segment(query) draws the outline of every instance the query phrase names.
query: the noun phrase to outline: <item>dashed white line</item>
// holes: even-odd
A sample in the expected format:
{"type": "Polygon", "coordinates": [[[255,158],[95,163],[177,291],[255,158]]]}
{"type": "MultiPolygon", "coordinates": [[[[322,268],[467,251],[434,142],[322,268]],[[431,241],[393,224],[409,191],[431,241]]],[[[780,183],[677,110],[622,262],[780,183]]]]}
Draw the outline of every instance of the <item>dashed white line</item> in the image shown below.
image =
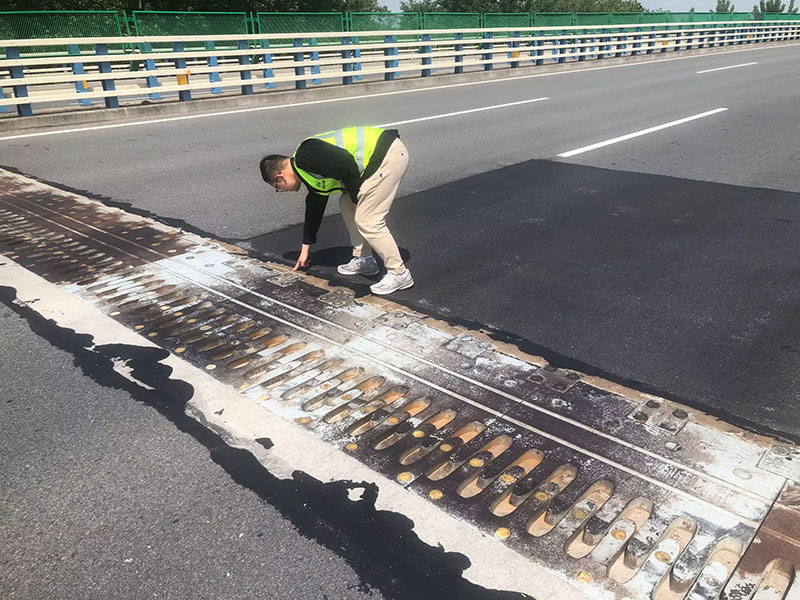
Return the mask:
{"type": "Polygon", "coordinates": [[[559,154],[558,157],[567,158],[586,152],[628,140],[689,122],[729,110],[726,108],[718,108],[713,110],[694,115],[628,134],[603,141],[559,154]]]}
{"type": "Polygon", "coordinates": [[[745,63],[716,68],[703,70],[695,72],[698,74],[702,74],[712,72],[725,70],[754,65],[758,64],[758,62],[748,62],[750,63],[745,63]]]}
{"type": "Polygon", "coordinates": [[[437,119],[485,111],[537,102],[550,99],[544,96],[540,98],[530,99],[526,100],[501,104],[478,108],[418,118],[394,122],[378,125],[378,127],[384,128],[388,127],[437,119]]]}
{"type": "MultiPolygon", "coordinates": [[[[372,93],[343,97],[238,109],[145,120],[104,125],[81,127],[2,136],[0,141],[4,141],[45,136],[154,124],[166,122],[190,120],[237,114],[330,103],[439,90],[471,86],[484,85],[521,80],[569,75],[588,72],[635,67],[641,67],[677,61],[707,58],[705,54],[664,58],[646,62],[637,62],[589,67],[505,77],[487,80],[473,81],[411,89],[372,93]]],[[[766,47],[746,48],[719,52],[714,55],[781,49],[797,45],[790,43],[766,47]]]]}

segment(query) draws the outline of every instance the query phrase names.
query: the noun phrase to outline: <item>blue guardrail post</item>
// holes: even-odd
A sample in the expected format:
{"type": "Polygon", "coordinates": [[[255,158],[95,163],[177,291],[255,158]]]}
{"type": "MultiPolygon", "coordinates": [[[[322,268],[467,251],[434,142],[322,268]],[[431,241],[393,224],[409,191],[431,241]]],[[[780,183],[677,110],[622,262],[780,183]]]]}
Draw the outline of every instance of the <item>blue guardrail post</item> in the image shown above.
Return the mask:
{"type": "MultiPolygon", "coordinates": [[[[146,79],[148,89],[149,88],[158,88],[159,86],[158,80],[156,75],[149,75],[146,79]]],[[[144,60],[146,70],[149,71],[156,72],[156,68],[154,59],[150,58],[144,60]]],[[[141,43],[141,52],[147,54],[152,53],[152,44],[148,42],[141,43]]],[[[155,100],[161,99],[161,92],[152,92],[148,95],[150,99],[155,100]]]]}
{"type": "MultiPolygon", "coordinates": [[[[12,84],[13,93],[16,98],[23,98],[28,96],[27,86],[23,85],[19,85],[15,86],[12,84]]],[[[17,107],[18,116],[32,116],[32,104],[18,104],[17,107]]],[[[24,77],[24,66],[12,66],[10,69],[11,79],[19,79],[24,77]]],[[[21,58],[18,47],[6,47],[6,58],[12,60],[17,60],[21,58]]]]}
{"type": "MultiPolygon", "coordinates": [[[[252,70],[242,70],[240,73],[240,79],[244,82],[250,82],[252,79],[252,70]]],[[[241,86],[241,93],[245,95],[250,95],[254,93],[254,89],[252,83],[248,83],[241,86]]],[[[238,64],[243,66],[251,64],[251,58],[249,54],[239,55],[238,64]]],[[[240,50],[249,50],[249,40],[239,40],[236,47],[240,50]]]]}
{"type": "MultiPolygon", "coordinates": [[[[353,76],[349,74],[353,71],[353,62],[342,62],[342,70],[345,74],[342,79],[343,85],[351,85],[353,82],[353,76]]],[[[353,50],[346,49],[341,52],[342,61],[349,61],[353,56],[353,50]]],[[[351,36],[346,36],[342,38],[342,46],[348,46],[352,44],[351,36]]]]}
{"type": "MultiPolygon", "coordinates": [[[[72,73],[75,75],[81,75],[85,73],[84,67],[82,62],[72,62],[72,73]]],[[[89,90],[88,86],[85,81],[76,81],[74,85],[77,93],[87,93],[89,90]]],[[[79,45],[75,44],[71,44],[67,46],[68,55],[80,55],[79,45]]],[[[92,104],[91,99],[79,99],[78,103],[83,106],[89,106],[92,104]]]]}
{"type": "MultiPolygon", "coordinates": [[[[119,101],[118,96],[106,96],[104,99],[105,106],[108,108],[119,108],[119,101]]],[[[111,74],[112,70],[111,63],[107,61],[98,63],[98,69],[101,74],[111,74]]],[[[103,79],[101,83],[104,91],[113,91],[116,89],[114,79],[103,79]]],[[[96,44],[96,55],[108,55],[109,53],[108,44],[96,44]]]]}
{"type": "MultiPolygon", "coordinates": [[[[219,72],[213,71],[209,73],[209,82],[213,83],[222,81],[219,72]]],[[[218,67],[218,57],[212,55],[207,57],[207,66],[212,67],[218,67]]],[[[215,50],[215,41],[205,41],[205,50],[215,50]]],[[[211,93],[218,94],[222,94],[222,88],[218,87],[211,87],[211,93]]]]}
{"type": "MultiPolygon", "coordinates": [[[[295,89],[302,90],[307,88],[307,81],[304,79],[298,79],[295,83],[295,89]]],[[[294,53],[294,61],[301,66],[304,59],[303,51],[294,53]]],[[[295,65],[295,75],[299,77],[305,76],[305,67],[295,65]]],[[[303,44],[302,38],[293,38],[293,47],[298,48],[302,48],[303,44]]]]}
{"type": "MultiPolygon", "coordinates": [[[[274,72],[272,68],[265,66],[272,64],[272,54],[266,51],[263,55],[263,60],[265,67],[263,71],[263,75],[264,79],[270,79],[274,77],[274,72]]],[[[270,44],[269,40],[262,40],[261,45],[263,49],[269,48],[270,44]]],[[[276,83],[269,81],[265,84],[265,88],[276,88],[276,83]]]]}
{"type": "MultiPolygon", "coordinates": [[[[174,60],[175,68],[179,70],[186,70],[187,68],[186,58],[178,58],[174,60]]],[[[191,100],[191,93],[189,89],[179,90],[179,99],[182,101],[187,101],[191,100]]],[[[184,50],[184,42],[173,42],[173,51],[177,53],[182,53],[184,50]]],[[[187,77],[187,83],[188,81],[188,75],[187,77]]]]}
{"type": "MultiPolygon", "coordinates": [[[[399,49],[395,47],[384,48],[384,55],[388,57],[396,57],[399,53],[399,49]]],[[[386,69],[397,68],[400,62],[395,58],[384,61],[385,67],[386,69]]],[[[397,72],[387,71],[384,75],[384,79],[387,81],[395,80],[397,76],[397,72]]],[[[396,43],[397,39],[397,36],[391,35],[384,35],[384,43],[396,43]]]]}
{"type": "MultiPolygon", "coordinates": [[[[432,46],[428,45],[423,45],[421,48],[421,53],[423,54],[422,61],[422,65],[432,65],[432,57],[430,56],[432,53],[432,46]]],[[[430,77],[433,71],[429,68],[423,68],[421,74],[422,77],[430,77]]],[[[430,34],[422,34],[422,40],[423,44],[426,42],[430,42],[430,34]]]]}
{"type": "MultiPolygon", "coordinates": [[[[454,46],[454,52],[463,52],[465,45],[456,43],[454,46]]],[[[459,74],[463,73],[464,66],[460,65],[456,65],[454,71],[455,74],[459,74]]],[[[455,63],[463,63],[464,56],[460,54],[455,56],[455,63]]],[[[463,33],[456,33],[455,38],[456,42],[457,41],[463,40],[463,33]]]]}

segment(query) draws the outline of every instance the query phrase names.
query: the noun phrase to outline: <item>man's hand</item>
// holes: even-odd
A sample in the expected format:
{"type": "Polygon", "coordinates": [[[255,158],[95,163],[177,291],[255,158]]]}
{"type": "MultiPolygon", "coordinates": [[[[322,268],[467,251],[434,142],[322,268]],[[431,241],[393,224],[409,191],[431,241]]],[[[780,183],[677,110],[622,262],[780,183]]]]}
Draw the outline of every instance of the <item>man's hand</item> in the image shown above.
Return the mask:
{"type": "Polygon", "coordinates": [[[293,269],[295,272],[301,268],[308,267],[310,263],[309,259],[310,249],[310,244],[303,244],[301,250],[300,255],[293,269]]]}

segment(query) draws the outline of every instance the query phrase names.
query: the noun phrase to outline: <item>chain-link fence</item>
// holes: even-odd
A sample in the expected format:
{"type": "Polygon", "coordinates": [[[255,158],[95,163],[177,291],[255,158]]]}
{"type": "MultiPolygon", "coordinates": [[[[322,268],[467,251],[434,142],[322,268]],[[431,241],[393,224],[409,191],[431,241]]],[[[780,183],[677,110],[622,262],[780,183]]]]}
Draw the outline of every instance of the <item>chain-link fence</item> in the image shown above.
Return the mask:
{"type": "Polygon", "coordinates": [[[614,12],[610,14],[610,22],[614,25],[639,25],[642,21],[643,13],[629,12],[631,13],[621,12],[614,12]]]}
{"type": "Polygon", "coordinates": [[[579,26],[586,26],[607,25],[611,23],[611,13],[603,12],[582,12],[580,13],[575,13],[574,25],[579,26]]]}
{"type": "MultiPolygon", "coordinates": [[[[140,36],[161,36],[202,35],[210,38],[214,35],[229,35],[242,34],[244,38],[248,33],[248,25],[247,12],[189,12],[167,11],[133,11],[134,34],[140,36]]],[[[229,40],[225,42],[213,42],[217,48],[233,48],[237,45],[229,40]]],[[[203,43],[186,43],[186,49],[206,48],[203,43]]],[[[172,44],[153,44],[154,49],[163,48],[171,48],[172,44]]]]}
{"type": "MultiPolygon", "coordinates": [[[[260,34],[293,33],[345,32],[345,23],[344,14],[339,12],[317,13],[260,12],[256,14],[260,34]]],[[[293,38],[271,40],[270,45],[293,45],[293,38]]],[[[334,38],[319,39],[319,44],[338,44],[342,41],[334,38]]],[[[311,43],[307,37],[303,44],[311,43]]]]}
{"type": "MultiPolygon", "coordinates": [[[[421,29],[421,19],[419,13],[359,12],[350,12],[349,17],[348,30],[352,32],[369,31],[387,31],[385,32],[416,30],[421,29]]],[[[360,36],[359,41],[382,41],[374,36],[360,36]]],[[[414,41],[421,36],[399,36],[399,41],[414,41]]]]}
{"type": "MultiPolygon", "coordinates": [[[[19,39],[89,37],[116,37],[124,35],[119,14],[115,11],[57,11],[45,12],[23,11],[13,11],[11,12],[0,12],[0,39],[19,39]]],[[[36,54],[40,53],[57,54],[77,50],[72,48],[53,46],[28,46],[19,48],[21,54],[36,54]]],[[[79,45],[78,51],[93,51],[93,46],[79,45]]],[[[116,45],[112,50],[121,51],[123,45],[116,45]]],[[[5,49],[0,47],[0,56],[5,56],[5,49]]]]}
{"type": "MultiPolygon", "coordinates": [[[[477,29],[481,27],[482,21],[480,13],[455,13],[433,12],[426,12],[423,16],[423,29],[477,29]]],[[[464,39],[474,39],[483,37],[481,33],[470,34],[465,32],[464,39]]],[[[453,38],[452,34],[437,36],[432,36],[433,39],[440,39],[453,38]]]]}
{"type": "Polygon", "coordinates": [[[483,18],[485,28],[500,27],[531,27],[531,15],[528,13],[484,13],[483,18]]]}
{"type": "Polygon", "coordinates": [[[646,12],[642,14],[641,21],[644,24],[652,24],[665,23],[669,21],[669,13],[663,12],[646,12]]]}

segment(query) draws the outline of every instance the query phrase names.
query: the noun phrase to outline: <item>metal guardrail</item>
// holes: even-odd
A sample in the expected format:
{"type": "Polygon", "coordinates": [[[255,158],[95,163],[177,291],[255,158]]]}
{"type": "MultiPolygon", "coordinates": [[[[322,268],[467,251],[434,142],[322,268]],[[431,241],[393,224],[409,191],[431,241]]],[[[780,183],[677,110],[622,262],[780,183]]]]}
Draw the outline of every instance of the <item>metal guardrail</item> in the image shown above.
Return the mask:
{"type": "Polygon", "coordinates": [[[87,107],[100,98],[108,108],[120,107],[120,101],[159,100],[166,94],[176,95],[181,102],[191,100],[194,92],[213,94],[232,93],[253,94],[257,86],[271,90],[281,86],[301,90],[313,85],[348,85],[365,78],[392,80],[402,77],[429,77],[436,72],[463,73],[468,70],[490,70],[499,65],[507,68],[670,52],[700,48],[794,40],[800,39],[800,21],[754,21],[650,24],[625,27],[605,25],[417,30],[346,33],[316,32],[262,34],[256,39],[239,35],[187,36],[135,36],[119,37],[0,40],[6,58],[0,60],[0,86],[10,87],[14,96],[0,98],[0,113],[15,107],[19,116],[33,115],[33,105],[75,103],[87,107]],[[21,57],[19,48],[34,45],[42,47],[94,47],[94,51],[55,55],[21,57]],[[288,36],[292,44],[274,45],[288,36]],[[128,51],[110,51],[127,43],[128,51]]]}

